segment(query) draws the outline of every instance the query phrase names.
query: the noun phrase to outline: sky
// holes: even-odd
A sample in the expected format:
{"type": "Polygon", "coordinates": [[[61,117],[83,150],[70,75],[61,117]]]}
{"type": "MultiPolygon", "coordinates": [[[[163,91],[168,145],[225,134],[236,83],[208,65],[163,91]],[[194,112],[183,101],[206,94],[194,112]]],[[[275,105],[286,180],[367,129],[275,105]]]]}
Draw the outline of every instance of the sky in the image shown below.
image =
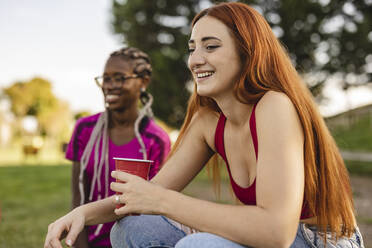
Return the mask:
{"type": "Polygon", "coordinates": [[[122,46],[117,37],[113,35],[110,29],[110,0],[104,0],[70,0],[58,1],[36,0],[29,1],[25,0],[0,0],[0,68],[1,72],[0,87],[6,87],[18,80],[25,81],[37,76],[43,77],[51,82],[54,94],[59,98],[69,102],[70,106],[74,111],[87,110],[94,112],[103,110],[103,98],[100,90],[94,82],[94,77],[102,74],[104,64],[109,54],[122,46]]]}
{"type": "MultiPolygon", "coordinates": [[[[87,110],[93,113],[103,110],[103,99],[100,89],[94,84],[94,77],[102,73],[105,61],[111,52],[122,47],[118,37],[113,34],[110,23],[110,0],[69,0],[59,1],[37,0],[0,0],[0,89],[8,86],[17,81],[28,81],[37,75],[48,80],[52,83],[54,94],[59,98],[68,102],[73,112],[87,110]]],[[[320,109],[324,116],[336,114],[350,108],[372,103],[372,91],[365,87],[350,90],[347,95],[337,87],[335,83],[331,83],[325,90],[325,95],[330,99],[320,109]]]]}

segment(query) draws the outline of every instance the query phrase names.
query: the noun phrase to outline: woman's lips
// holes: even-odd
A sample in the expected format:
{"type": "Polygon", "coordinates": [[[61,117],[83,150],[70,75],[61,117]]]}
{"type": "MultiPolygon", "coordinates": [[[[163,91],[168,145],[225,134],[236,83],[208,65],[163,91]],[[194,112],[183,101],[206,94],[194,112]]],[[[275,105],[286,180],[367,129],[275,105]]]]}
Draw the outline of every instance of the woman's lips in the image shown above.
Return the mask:
{"type": "Polygon", "coordinates": [[[213,75],[214,74],[203,77],[199,78],[199,77],[194,78],[196,79],[196,82],[200,82],[210,79],[213,75]]]}
{"type": "Polygon", "coordinates": [[[213,71],[206,71],[204,72],[196,72],[195,75],[195,79],[197,82],[201,82],[206,80],[210,78],[214,75],[215,72],[213,71]]]}
{"type": "Polygon", "coordinates": [[[119,95],[106,95],[105,100],[107,103],[111,103],[114,102],[119,99],[119,95]]]}

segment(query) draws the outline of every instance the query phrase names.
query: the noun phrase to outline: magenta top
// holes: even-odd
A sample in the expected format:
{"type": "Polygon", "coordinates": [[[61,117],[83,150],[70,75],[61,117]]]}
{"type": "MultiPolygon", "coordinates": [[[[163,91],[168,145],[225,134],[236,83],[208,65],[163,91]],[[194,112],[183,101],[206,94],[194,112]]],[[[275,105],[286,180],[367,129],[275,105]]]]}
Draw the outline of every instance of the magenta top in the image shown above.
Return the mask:
{"type": "MultiPolygon", "coordinates": [[[[231,174],[230,168],[227,160],[225,151],[224,142],[224,130],[225,126],[226,118],[222,112],[221,113],[217,125],[215,133],[215,145],[217,152],[224,160],[226,164],[230,179],[231,184],[235,195],[241,202],[247,205],[256,205],[256,177],[253,182],[250,186],[245,188],[238,185],[234,180],[231,174]]],[[[258,144],[256,124],[255,115],[255,110],[257,103],[254,106],[249,120],[250,130],[254,146],[256,161],[258,157],[258,144]]],[[[304,202],[301,214],[301,219],[305,219],[311,217],[309,210],[304,199],[304,202]]]]}
{"type": "MultiPolygon", "coordinates": [[[[166,132],[162,129],[151,119],[145,117],[140,124],[139,130],[147,151],[148,160],[154,161],[150,169],[149,176],[150,180],[159,170],[170,150],[170,141],[166,132]]],[[[88,142],[94,127],[101,113],[79,119],[76,124],[70,141],[67,148],[66,154],[66,158],[72,161],[80,162],[81,157],[88,142]]],[[[143,159],[143,155],[140,151],[141,147],[136,137],[125,144],[118,146],[113,143],[109,137],[108,141],[109,151],[109,171],[115,170],[115,163],[113,159],[115,157],[120,157],[138,159],[143,159]]],[[[106,222],[97,236],[93,233],[96,231],[97,226],[89,226],[89,238],[90,246],[99,247],[110,247],[110,242],[109,235],[113,223],[107,223],[106,222]]],[[[88,191],[90,190],[90,185],[92,181],[94,172],[94,152],[92,152],[90,159],[85,171],[84,178],[88,179],[89,186],[88,191]]],[[[104,166],[103,168],[100,181],[104,192],[105,188],[105,177],[104,166]]],[[[98,200],[98,190],[96,186],[93,193],[93,201],[98,200]]],[[[110,175],[109,178],[109,186],[114,180],[110,175]]],[[[113,195],[114,193],[110,188],[108,189],[109,195],[113,195]]],[[[89,196],[88,194],[85,198],[86,200],[89,196]]],[[[101,149],[98,150],[101,154],[101,149]]],[[[99,158],[102,156],[99,153],[99,158]]]]}

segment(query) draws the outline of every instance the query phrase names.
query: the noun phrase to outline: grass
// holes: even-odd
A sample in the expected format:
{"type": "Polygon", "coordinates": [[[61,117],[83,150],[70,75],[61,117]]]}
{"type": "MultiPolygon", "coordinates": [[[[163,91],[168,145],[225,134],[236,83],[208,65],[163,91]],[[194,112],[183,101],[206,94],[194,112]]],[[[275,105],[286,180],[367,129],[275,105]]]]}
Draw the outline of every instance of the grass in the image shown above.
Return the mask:
{"type": "MultiPolygon", "coordinates": [[[[43,165],[39,166],[29,165],[13,166],[0,166],[0,207],[1,211],[0,226],[0,248],[8,248],[25,247],[30,248],[42,247],[47,229],[48,224],[55,220],[69,211],[71,198],[70,189],[70,178],[71,166],[67,165],[45,166],[43,165]]],[[[366,175],[372,177],[372,167],[365,164],[356,162],[347,162],[348,168],[351,174],[366,175]]],[[[204,169],[197,177],[195,181],[201,188],[210,187],[207,173],[204,169]]],[[[222,180],[226,183],[227,178],[226,173],[222,173],[222,180]]],[[[199,192],[200,189],[194,192],[199,192]]]]}
{"type": "Polygon", "coordinates": [[[0,205],[1,209],[0,232],[0,248],[33,247],[42,247],[47,229],[48,224],[68,211],[70,207],[70,166],[62,165],[64,166],[22,166],[0,167],[0,205]]]}
{"type": "Polygon", "coordinates": [[[345,161],[346,167],[347,167],[350,174],[353,175],[365,176],[370,177],[372,178],[372,163],[370,162],[351,161],[345,161]]]}
{"type": "Polygon", "coordinates": [[[341,149],[355,151],[361,151],[372,152],[372,120],[369,118],[364,118],[353,125],[347,129],[338,128],[340,129],[331,130],[337,144],[341,149]]]}
{"type": "MultiPolygon", "coordinates": [[[[48,166],[42,165],[38,166],[27,164],[18,166],[13,165],[9,166],[0,166],[0,242],[0,248],[16,248],[21,247],[34,248],[38,248],[43,246],[48,224],[65,214],[69,211],[71,199],[70,188],[70,182],[71,166],[67,165],[62,165],[48,166]]],[[[207,185],[209,181],[206,171],[204,169],[196,179],[203,187],[207,185]]]]}
{"type": "Polygon", "coordinates": [[[360,223],[369,224],[367,225],[372,225],[372,218],[359,217],[358,215],[357,220],[357,222],[360,223]]]}
{"type": "MultiPolygon", "coordinates": [[[[1,212],[0,225],[0,248],[12,248],[25,247],[30,248],[43,246],[48,224],[55,220],[69,211],[71,199],[70,188],[70,178],[71,166],[67,165],[45,166],[44,165],[38,166],[28,164],[19,166],[0,166],[0,208],[1,212]]],[[[208,180],[206,172],[202,172],[197,178],[202,184],[206,184],[208,180]]]]}

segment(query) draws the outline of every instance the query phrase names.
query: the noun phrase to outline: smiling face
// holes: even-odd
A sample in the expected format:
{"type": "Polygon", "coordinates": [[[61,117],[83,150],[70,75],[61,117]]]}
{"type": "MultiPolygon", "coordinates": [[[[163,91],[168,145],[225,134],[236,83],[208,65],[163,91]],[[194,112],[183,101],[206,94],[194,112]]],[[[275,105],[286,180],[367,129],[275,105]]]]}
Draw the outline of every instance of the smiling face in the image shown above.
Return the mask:
{"type": "Polygon", "coordinates": [[[209,16],[205,16],[198,20],[193,27],[189,43],[189,47],[190,53],[188,61],[188,66],[192,74],[197,86],[197,93],[201,96],[207,96],[216,99],[220,98],[220,97],[233,94],[233,86],[238,79],[241,69],[241,64],[238,52],[233,38],[227,26],[217,19],[209,16]]]}
{"type": "MultiPolygon", "coordinates": [[[[144,80],[141,78],[131,78],[124,81],[121,87],[119,87],[113,83],[103,84],[102,88],[104,96],[106,106],[109,110],[122,111],[131,108],[137,108],[137,104],[140,94],[140,89],[145,86],[144,80]]],[[[133,75],[133,65],[129,61],[125,60],[118,56],[113,56],[108,59],[105,66],[103,77],[111,77],[111,81],[115,78],[119,78],[122,76],[129,76],[133,75]]]]}

